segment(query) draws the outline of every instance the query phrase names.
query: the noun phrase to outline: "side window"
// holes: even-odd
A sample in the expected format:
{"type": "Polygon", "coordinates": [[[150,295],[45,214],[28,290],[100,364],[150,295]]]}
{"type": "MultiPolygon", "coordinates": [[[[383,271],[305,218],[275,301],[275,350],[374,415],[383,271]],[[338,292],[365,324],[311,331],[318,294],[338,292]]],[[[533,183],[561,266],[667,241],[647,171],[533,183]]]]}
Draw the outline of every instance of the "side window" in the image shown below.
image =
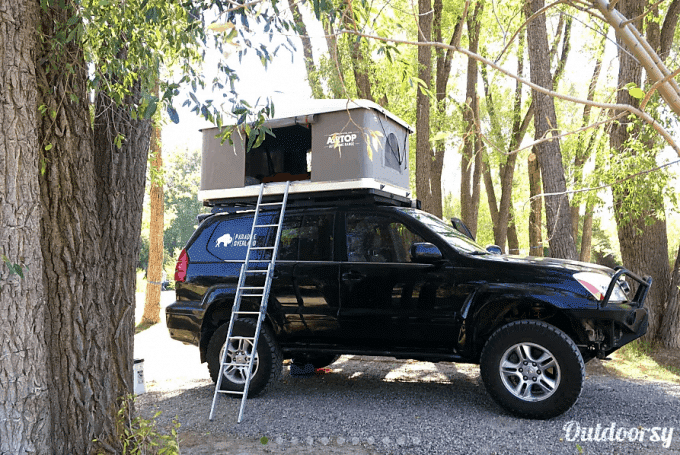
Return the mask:
{"type": "Polygon", "coordinates": [[[333,214],[311,214],[309,215],[300,215],[286,216],[280,241],[278,256],[278,260],[301,261],[331,261],[333,256],[333,214]]]}
{"type": "Polygon", "coordinates": [[[346,219],[347,246],[348,262],[396,262],[401,263],[410,262],[410,246],[415,242],[423,242],[422,238],[410,230],[402,223],[384,216],[358,213],[349,213],[346,219]]]}
{"type": "MultiPolygon", "coordinates": [[[[216,227],[208,239],[206,247],[207,251],[215,257],[221,260],[226,260],[243,261],[246,255],[247,248],[253,221],[253,215],[230,218],[220,222],[216,227]]],[[[261,233],[256,233],[255,246],[263,246],[266,242],[266,232],[261,233]]],[[[268,222],[263,219],[259,219],[257,224],[268,222]]],[[[256,255],[251,255],[252,259],[256,255]]]]}

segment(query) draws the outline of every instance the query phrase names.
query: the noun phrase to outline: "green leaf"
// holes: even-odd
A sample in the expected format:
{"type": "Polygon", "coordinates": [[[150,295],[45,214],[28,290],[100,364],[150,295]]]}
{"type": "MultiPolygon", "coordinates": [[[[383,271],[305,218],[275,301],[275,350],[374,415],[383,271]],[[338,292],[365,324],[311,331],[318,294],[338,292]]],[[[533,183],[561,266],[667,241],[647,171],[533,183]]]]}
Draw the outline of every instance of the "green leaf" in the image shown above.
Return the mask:
{"type": "Polygon", "coordinates": [[[630,87],[628,90],[629,95],[637,99],[643,99],[645,95],[644,91],[638,87],[630,87]]]}
{"type": "Polygon", "coordinates": [[[175,108],[171,106],[167,106],[167,112],[170,119],[174,124],[178,124],[179,122],[179,117],[177,112],[175,108]]]}
{"type": "Polygon", "coordinates": [[[266,436],[262,436],[264,437],[260,438],[260,442],[262,445],[266,445],[268,442],[269,441],[267,437],[266,436]]]}

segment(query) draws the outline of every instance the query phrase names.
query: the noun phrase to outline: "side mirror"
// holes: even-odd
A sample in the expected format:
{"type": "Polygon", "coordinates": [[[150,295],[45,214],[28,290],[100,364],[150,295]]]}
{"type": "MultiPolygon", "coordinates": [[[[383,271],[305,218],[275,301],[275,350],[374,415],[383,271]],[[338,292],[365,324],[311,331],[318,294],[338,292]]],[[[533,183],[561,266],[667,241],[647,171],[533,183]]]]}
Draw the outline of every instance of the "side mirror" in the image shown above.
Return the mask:
{"type": "Polygon", "coordinates": [[[424,242],[416,242],[411,245],[410,252],[411,258],[413,262],[420,263],[425,263],[430,264],[442,260],[443,257],[439,249],[434,245],[430,243],[424,242]]]}
{"type": "Polygon", "coordinates": [[[489,245],[486,247],[486,251],[493,254],[503,254],[503,252],[501,248],[499,246],[495,245],[489,245]]]}

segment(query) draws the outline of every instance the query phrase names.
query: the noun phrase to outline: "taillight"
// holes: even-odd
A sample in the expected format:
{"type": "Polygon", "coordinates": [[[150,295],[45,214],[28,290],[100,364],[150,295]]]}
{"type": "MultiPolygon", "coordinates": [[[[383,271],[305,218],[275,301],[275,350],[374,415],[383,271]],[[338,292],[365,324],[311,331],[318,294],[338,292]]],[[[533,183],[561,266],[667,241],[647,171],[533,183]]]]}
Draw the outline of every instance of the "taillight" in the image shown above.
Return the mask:
{"type": "Polygon", "coordinates": [[[175,268],[174,280],[177,282],[185,282],[187,269],[189,260],[186,251],[183,249],[180,254],[175,268]]]}

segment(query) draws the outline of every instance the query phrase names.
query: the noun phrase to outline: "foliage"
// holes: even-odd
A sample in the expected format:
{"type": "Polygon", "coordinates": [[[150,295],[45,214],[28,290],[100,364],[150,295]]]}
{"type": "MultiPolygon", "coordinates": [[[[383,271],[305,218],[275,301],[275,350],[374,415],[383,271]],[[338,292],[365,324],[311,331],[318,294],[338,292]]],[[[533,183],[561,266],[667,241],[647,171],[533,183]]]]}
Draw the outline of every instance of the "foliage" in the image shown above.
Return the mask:
{"type": "MultiPolygon", "coordinates": [[[[28,266],[23,265],[12,262],[7,256],[3,254],[2,256],[2,260],[7,268],[8,268],[9,272],[7,276],[3,282],[9,281],[13,275],[17,275],[19,278],[24,279],[24,269],[28,270],[28,266]]],[[[2,286],[0,284],[0,290],[2,290],[2,286]]]]}
{"type": "Polygon", "coordinates": [[[129,395],[121,399],[120,410],[118,411],[116,424],[118,428],[122,450],[121,455],[180,455],[178,432],[180,424],[175,417],[169,434],[163,434],[158,430],[157,419],[162,412],[156,413],[152,419],[145,419],[139,416],[133,417],[134,395],[129,395]]]}
{"type": "Polygon", "coordinates": [[[166,160],[166,174],[164,195],[166,211],[165,215],[166,223],[164,234],[164,247],[166,251],[166,257],[172,258],[177,249],[182,249],[194,231],[198,224],[196,216],[200,213],[205,213],[206,209],[197,198],[200,186],[201,156],[199,150],[174,151],[166,160]]]}

